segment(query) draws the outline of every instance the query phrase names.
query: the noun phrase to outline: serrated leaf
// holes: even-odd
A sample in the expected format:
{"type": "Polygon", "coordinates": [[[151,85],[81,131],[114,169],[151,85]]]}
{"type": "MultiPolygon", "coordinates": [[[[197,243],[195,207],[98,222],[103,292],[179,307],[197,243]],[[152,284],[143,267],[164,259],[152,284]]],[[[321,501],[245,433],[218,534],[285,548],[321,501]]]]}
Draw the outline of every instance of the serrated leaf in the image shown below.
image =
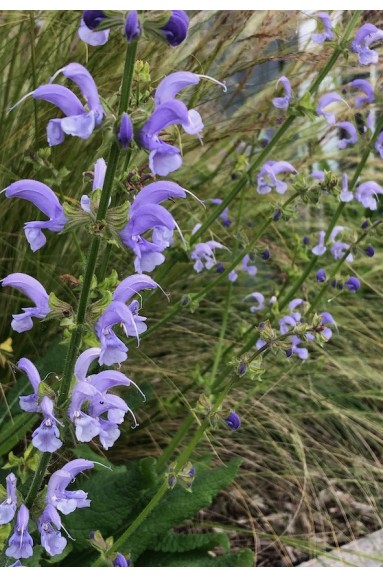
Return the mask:
{"type": "Polygon", "coordinates": [[[138,561],[136,565],[144,567],[234,567],[250,567],[254,566],[254,555],[252,551],[246,549],[237,553],[233,553],[222,555],[213,556],[199,551],[194,551],[183,553],[162,553],[151,551],[147,551],[138,561]]]}
{"type": "Polygon", "coordinates": [[[229,540],[226,534],[222,533],[192,534],[183,534],[174,532],[170,532],[162,538],[159,538],[153,548],[154,551],[159,552],[177,553],[186,552],[192,550],[200,550],[209,551],[219,546],[228,552],[229,548],[229,540]]]}
{"type": "Polygon", "coordinates": [[[210,506],[215,496],[223,489],[232,483],[237,473],[241,460],[237,459],[230,462],[228,466],[217,468],[211,471],[198,471],[193,485],[193,493],[187,493],[181,486],[176,486],[172,491],[168,491],[154,510],[149,515],[143,523],[130,537],[126,547],[136,560],[146,548],[153,548],[159,538],[184,521],[192,518],[202,509],[210,506]]]}

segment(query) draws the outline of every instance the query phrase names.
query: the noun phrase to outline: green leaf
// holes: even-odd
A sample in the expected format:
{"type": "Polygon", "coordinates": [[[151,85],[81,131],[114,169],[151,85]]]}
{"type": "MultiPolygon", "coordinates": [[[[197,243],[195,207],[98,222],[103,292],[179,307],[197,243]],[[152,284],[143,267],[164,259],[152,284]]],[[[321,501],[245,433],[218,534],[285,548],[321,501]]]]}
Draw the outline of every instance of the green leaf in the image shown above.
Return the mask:
{"type": "Polygon", "coordinates": [[[254,555],[252,551],[246,549],[239,552],[214,556],[197,550],[188,552],[175,554],[167,553],[162,553],[151,551],[147,551],[139,560],[136,565],[144,567],[205,567],[250,567],[254,566],[254,555]]]}
{"type": "Polygon", "coordinates": [[[39,419],[38,414],[22,413],[15,416],[12,421],[10,418],[7,423],[1,427],[0,455],[4,455],[8,453],[20,440],[33,426],[39,419]]]}
{"type": "Polygon", "coordinates": [[[229,549],[229,539],[225,533],[189,534],[176,533],[172,531],[163,537],[160,537],[152,549],[157,552],[177,553],[186,552],[192,550],[203,550],[207,551],[212,550],[216,547],[222,547],[227,553],[229,549]]]}
{"type": "Polygon", "coordinates": [[[146,548],[154,548],[157,541],[170,530],[188,519],[192,519],[200,510],[211,505],[214,497],[223,489],[233,482],[238,470],[241,460],[237,459],[232,461],[226,466],[210,471],[197,470],[192,493],[187,493],[182,487],[177,486],[172,490],[167,492],[160,502],[158,507],[153,510],[142,524],[130,537],[126,546],[136,560],[146,548]]]}

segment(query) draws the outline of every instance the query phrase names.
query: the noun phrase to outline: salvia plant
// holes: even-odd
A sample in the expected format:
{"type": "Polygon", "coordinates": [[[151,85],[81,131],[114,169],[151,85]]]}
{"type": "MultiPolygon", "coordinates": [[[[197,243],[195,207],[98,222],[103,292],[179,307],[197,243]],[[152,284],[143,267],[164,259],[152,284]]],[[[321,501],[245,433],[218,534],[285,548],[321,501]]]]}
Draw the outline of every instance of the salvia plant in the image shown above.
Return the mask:
{"type": "MultiPolygon", "coordinates": [[[[261,382],[267,369],[265,358],[273,357],[277,364],[299,363],[337,337],[339,329],[329,300],[324,307],[324,295],[362,290],[356,267],[359,254],[374,258],[373,238],[382,221],[374,218],[383,188],[362,174],[370,155],[383,156],[383,120],[374,104],[378,97],[367,78],[352,78],[347,96],[323,85],[340,59],[365,67],[378,62],[377,42],[383,38],[383,30],[362,21],[358,10],[336,26],[330,14],[318,11],[311,41],[316,50],[331,46],[330,57],[304,91],[284,74],[277,80],[271,100],[276,119],[251,149],[242,143],[236,146],[232,185],[225,197],[212,183],[211,198],[204,198],[192,183],[178,182],[177,172],[190,157],[183,155],[189,144],[203,147],[204,115],[198,104],[203,86],[225,95],[225,79],[177,68],[153,83],[149,64],[136,58],[141,42],[168,45],[175,51],[188,40],[189,18],[185,11],[131,11],[124,13],[87,9],[78,20],[78,36],[81,42],[102,52],[127,46],[120,90],[109,102],[85,62],[60,62],[57,69],[47,70],[46,83],[37,86],[9,108],[8,115],[16,115],[22,106],[44,111],[49,158],[54,168],[54,151],[70,139],[91,140],[100,132],[103,136],[103,146],[94,148],[91,172],[79,154],[71,172],[86,173],[86,193],[57,195],[54,181],[37,178],[9,179],[3,188],[3,205],[18,199],[33,205],[39,218],[19,223],[34,259],[55,234],[88,244],[79,279],[69,272],[65,279],[74,285],[67,302],[55,294],[51,280],[21,270],[9,271],[1,281],[3,296],[12,297],[12,327],[15,342],[25,331],[33,335],[37,324],[56,324],[61,337],[55,355],[66,358],[54,381],[40,371],[39,355],[17,359],[13,371],[25,381],[17,396],[21,411],[16,426],[27,435],[28,446],[22,457],[9,453],[0,507],[2,566],[57,564],[99,566],[164,565],[254,565],[253,553],[247,549],[231,552],[226,535],[211,532],[189,535],[173,529],[211,503],[215,495],[234,480],[241,461],[235,460],[209,469],[206,464],[192,461],[197,447],[208,432],[226,431],[226,435],[240,435],[241,416],[229,402],[229,393],[240,389],[244,377],[261,382]],[[132,379],[131,349],[141,348],[141,342],[151,333],[160,341],[163,328],[180,313],[191,316],[212,289],[223,283],[228,289],[221,332],[210,367],[191,376],[191,388],[197,390],[198,400],[184,409],[184,421],[158,459],[148,457],[115,467],[107,452],[118,446],[123,427],[139,428],[139,415],[152,394],[141,381],[132,379]],[[278,288],[261,291],[256,277],[273,262],[275,248],[269,244],[267,234],[272,228],[282,230],[301,205],[316,205],[328,196],[338,203],[329,222],[306,233],[296,258],[302,269],[293,269],[278,288]],[[337,166],[311,161],[306,165],[296,155],[282,156],[278,145],[290,128],[304,119],[315,122],[315,129],[337,139],[336,147],[345,154],[362,140],[364,149],[352,172],[346,173],[337,166]],[[269,198],[268,214],[253,227],[251,239],[241,229],[245,190],[255,203],[269,198]],[[230,301],[236,290],[247,316],[237,340],[224,348],[230,301]],[[184,296],[174,303],[165,280],[179,261],[186,272],[184,296]],[[358,231],[342,218],[347,206],[370,211],[358,231]],[[165,314],[154,323],[145,311],[154,293],[160,294],[165,314]],[[120,276],[112,265],[112,250],[133,273],[120,276]],[[190,228],[184,230],[179,216],[187,202],[190,228]],[[358,109],[364,128],[353,123],[348,110],[358,109]],[[309,296],[304,286],[308,278],[315,281],[316,293],[309,296]],[[215,548],[225,550],[218,555],[208,555],[215,548]],[[189,290],[190,274],[197,279],[189,290]],[[144,158],[139,170],[135,158],[144,158]]],[[[150,363],[142,353],[141,363],[150,363]]]]}

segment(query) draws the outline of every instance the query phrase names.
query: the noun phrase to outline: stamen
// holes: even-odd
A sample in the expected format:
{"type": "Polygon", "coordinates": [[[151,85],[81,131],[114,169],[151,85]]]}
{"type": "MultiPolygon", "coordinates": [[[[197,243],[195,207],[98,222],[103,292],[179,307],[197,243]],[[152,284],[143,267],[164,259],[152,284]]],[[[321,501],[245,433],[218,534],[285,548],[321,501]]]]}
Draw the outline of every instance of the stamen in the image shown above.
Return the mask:
{"type": "Polygon", "coordinates": [[[48,82],[49,84],[53,82],[56,77],[62,72],[63,72],[64,68],[60,68],[59,70],[55,72],[53,76],[50,78],[48,82]]]}
{"type": "Polygon", "coordinates": [[[129,378],[130,381],[136,388],[142,396],[145,402],[146,402],[146,396],[135,382],[129,378]]]}

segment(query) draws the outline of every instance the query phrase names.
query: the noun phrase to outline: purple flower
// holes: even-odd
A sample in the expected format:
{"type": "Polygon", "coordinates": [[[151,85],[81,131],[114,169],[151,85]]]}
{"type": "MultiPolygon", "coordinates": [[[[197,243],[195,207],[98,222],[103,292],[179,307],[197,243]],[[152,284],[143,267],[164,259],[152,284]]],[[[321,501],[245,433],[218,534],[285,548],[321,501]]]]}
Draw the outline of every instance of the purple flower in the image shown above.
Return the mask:
{"type": "Polygon", "coordinates": [[[317,107],[316,112],[319,116],[323,116],[326,120],[328,124],[336,124],[336,119],[334,114],[330,112],[326,112],[324,109],[330,105],[335,102],[340,102],[340,101],[344,102],[343,98],[335,92],[331,92],[324,95],[319,99],[317,107]]]}
{"type": "Polygon", "coordinates": [[[125,22],[125,34],[127,38],[128,44],[134,41],[140,36],[141,32],[141,27],[140,22],[138,16],[138,11],[134,10],[129,11],[129,12],[125,22]]]}
{"type": "Polygon", "coordinates": [[[278,109],[287,109],[291,101],[292,97],[292,93],[290,81],[283,75],[277,82],[277,86],[280,82],[282,84],[285,94],[283,97],[277,97],[272,100],[274,107],[278,109]]]}
{"type": "Polygon", "coordinates": [[[87,493],[81,490],[69,491],[66,488],[75,478],[80,472],[94,467],[94,463],[88,460],[82,459],[76,459],[67,463],[59,470],[52,474],[48,483],[47,489],[46,502],[55,508],[65,514],[69,514],[77,508],[90,507],[90,500],[87,499],[87,493]]]}
{"type": "Polygon", "coordinates": [[[340,122],[336,124],[337,127],[346,132],[350,136],[345,137],[338,141],[338,148],[342,150],[350,146],[353,146],[358,140],[357,132],[355,126],[350,122],[346,121],[344,122],[340,122]]]}
{"type": "Polygon", "coordinates": [[[128,148],[133,139],[134,134],[133,133],[133,126],[130,117],[125,111],[122,116],[119,131],[117,137],[119,143],[122,148],[128,148]]]}
{"type": "Polygon", "coordinates": [[[317,44],[323,44],[327,40],[332,40],[334,36],[334,33],[332,29],[331,18],[327,12],[318,12],[315,16],[315,18],[320,20],[322,24],[324,29],[324,33],[318,33],[312,34],[312,41],[317,44]]]}
{"type": "Polygon", "coordinates": [[[31,247],[34,252],[41,248],[46,242],[46,238],[41,229],[47,229],[54,232],[61,232],[67,220],[62,207],[55,194],[48,186],[38,181],[26,179],[15,182],[5,189],[5,196],[8,198],[19,198],[27,200],[33,203],[42,212],[49,217],[49,221],[33,221],[25,223],[24,228],[26,237],[31,247]]]}
{"type": "Polygon", "coordinates": [[[81,40],[87,44],[93,46],[97,46],[106,44],[109,38],[110,29],[98,31],[94,30],[102,21],[106,19],[106,16],[104,12],[99,10],[90,10],[88,11],[84,11],[82,16],[78,33],[81,40]]]}
{"type": "MultiPolygon", "coordinates": [[[[327,312],[323,312],[319,315],[321,315],[321,322],[323,326],[327,325],[328,324],[336,326],[335,320],[331,314],[327,312]]],[[[332,330],[328,327],[321,327],[321,333],[325,338],[328,341],[332,336],[332,330]]]]}
{"type": "Polygon", "coordinates": [[[99,435],[101,443],[106,450],[111,447],[120,434],[117,426],[123,422],[125,414],[128,412],[133,416],[134,426],[138,425],[132,411],[122,399],[115,395],[106,393],[108,389],[119,385],[130,386],[132,382],[138,390],[143,395],[137,385],[121,373],[113,370],[107,370],[94,375],[86,376],[91,363],[101,355],[101,348],[91,348],[82,353],[77,360],[75,368],[75,374],[77,381],[74,387],[69,412],[69,416],[76,428],[76,436],[79,441],[87,442],[99,435]],[[87,409],[81,409],[85,403],[87,409]],[[103,413],[108,415],[102,417],[103,413]]]}
{"type": "Polygon", "coordinates": [[[113,566],[116,567],[130,567],[131,565],[131,561],[126,559],[122,554],[118,553],[116,557],[113,562],[113,566]]]}
{"type": "Polygon", "coordinates": [[[162,32],[166,40],[171,46],[175,47],[182,43],[186,39],[188,31],[189,23],[189,19],[185,12],[181,10],[172,10],[171,15],[167,23],[160,29],[162,32]]]}
{"type": "MultiPolygon", "coordinates": [[[[341,259],[349,248],[349,244],[335,240],[338,234],[344,232],[344,227],[340,226],[335,226],[330,235],[329,240],[332,244],[330,250],[335,260],[336,259],[341,259]]],[[[347,262],[353,262],[353,256],[350,252],[346,259],[347,262]]]]}
{"type": "Polygon", "coordinates": [[[240,417],[234,412],[230,412],[229,416],[224,420],[228,427],[234,431],[238,429],[240,427],[241,423],[240,417]]]}
{"type": "Polygon", "coordinates": [[[298,356],[301,360],[305,360],[307,359],[309,354],[307,348],[298,347],[298,346],[301,342],[301,340],[296,336],[292,336],[290,340],[292,344],[291,350],[291,354],[294,355],[298,356]]]}
{"type": "MultiPolygon", "coordinates": [[[[231,221],[229,217],[229,207],[226,207],[222,212],[219,217],[222,221],[223,226],[225,227],[229,227],[231,223],[231,221]]],[[[219,198],[215,198],[210,200],[211,204],[218,205],[222,204],[223,200],[219,198]]]]}
{"type": "Polygon", "coordinates": [[[258,183],[257,190],[259,194],[266,194],[271,192],[275,188],[276,192],[280,194],[284,194],[288,188],[287,184],[277,178],[277,175],[284,172],[293,173],[297,172],[295,168],[290,163],[283,161],[266,161],[260,171],[257,178],[258,183]]]}
{"type": "Polygon", "coordinates": [[[155,106],[157,107],[176,98],[179,92],[190,86],[197,85],[201,79],[207,79],[223,87],[225,93],[227,90],[226,85],[212,77],[206,75],[198,74],[186,71],[177,71],[179,72],[172,73],[166,76],[159,84],[156,90],[154,98],[155,106]]]}
{"type": "Polygon", "coordinates": [[[354,276],[350,276],[348,280],[345,282],[345,286],[349,289],[348,290],[354,293],[358,291],[360,289],[361,285],[360,281],[355,277],[354,276]]]}
{"type": "Polygon", "coordinates": [[[43,85],[23,97],[12,109],[30,96],[36,99],[44,100],[56,106],[64,113],[65,117],[60,119],[51,119],[47,126],[47,138],[49,146],[54,146],[60,144],[64,141],[65,134],[75,136],[86,140],[101,123],[104,115],[104,111],[100,101],[96,85],[92,77],[85,67],[78,63],[71,63],[56,72],[51,79],[49,84],[43,85]],[[52,83],[55,77],[61,72],[78,86],[86,101],[87,107],[87,111],[75,94],[70,90],[64,86],[52,83]]]}
{"type": "Polygon", "coordinates": [[[317,245],[312,248],[312,253],[318,256],[319,256],[323,255],[326,251],[325,242],[325,235],[326,235],[325,231],[320,231],[319,234],[319,241],[317,245]]]}
{"type": "Polygon", "coordinates": [[[324,181],[325,177],[325,175],[324,171],[320,170],[313,170],[309,176],[312,178],[313,178],[320,181],[324,181]]]}
{"type": "Polygon", "coordinates": [[[66,538],[61,535],[61,520],[56,508],[49,503],[45,508],[37,523],[39,531],[41,535],[41,546],[52,556],[54,556],[62,553],[66,546],[67,542],[66,538]]]}
{"type": "Polygon", "coordinates": [[[257,273],[257,268],[253,263],[253,259],[249,256],[251,255],[245,255],[245,256],[242,261],[242,269],[243,271],[248,273],[249,276],[255,276],[257,273]]]}
{"type": "Polygon", "coordinates": [[[164,103],[156,108],[151,116],[143,126],[139,134],[139,141],[142,147],[150,151],[149,158],[149,167],[152,172],[161,176],[166,176],[170,173],[178,169],[182,164],[182,157],[178,148],[165,142],[159,138],[158,134],[167,127],[174,124],[187,125],[189,122],[188,110],[182,102],[176,100],[172,100],[164,103]]]}
{"type": "Polygon", "coordinates": [[[9,545],[6,551],[6,556],[17,559],[24,558],[30,558],[33,554],[33,540],[28,531],[29,511],[27,507],[23,504],[18,511],[16,523],[14,527],[14,531],[9,541],[9,545]]]}
{"type": "Polygon", "coordinates": [[[375,251],[373,247],[370,244],[367,248],[366,246],[365,253],[366,255],[371,258],[375,255],[375,251]]]}
{"type": "Polygon", "coordinates": [[[358,60],[361,65],[378,64],[379,54],[374,50],[370,49],[370,45],[374,42],[383,38],[383,31],[372,24],[366,23],[358,30],[354,39],[351,45],[351,49],[358,54],[358,60]]]}
{"type": "Polygon", "coordinates": [[[92,30],[98,27],[107,17],[104,11],[100,10],[85,10],[83,13],[83,18],[84,22],[89,29],[92,30]]]}
{"type": "Polygon", "coordinates": [[[18,559],[17,561],[10,565],[10,567],[22,567],[22,565],[20,561],[18,559]]]}
{"type": "Polygon", "coordinates": [[[350,202],[353,198],[353,194],[348,188],[348,178],[346,173],[345,172],[342,176],[342,182],[341,193],[339,197],[342,202],[350,202]]]}
{"type": "Polygon", "coordinates": [[[364,79],[356,79],[349,83],[354,88],[356,88],[362,91],[366,96],[355,96],[355,107],[360,108],[367,104],[372,103],[375,99],[375,95],[373,89],[368,81],[364,79]]]}
{"type": "Polygon", "coordinates": [[[301,314],[294,310],[303,304],[303,299],[297,298],[289,302],[288,307],[290,314],[286,315],[279,319],[279,325],[281,334],[286,334],[289,330],[290,327],[294,327],[301,319],[301,314]]]}
{"type": "Polygon", "coordinates": [[[124,244],[133,249],[136,256],[134,263],[136,272],[140,273],[153,271],[156,266],[164,262],[163,251],[173,243],[173,232],[175,228],[180,229],[169,211],[160,205],[163,201],[186,197],[185,191],[178,185],[169,181],[159,181],[146,186],[137,194],[129,210],[129,220],[127,224],[119,233],[124,244]],[[151,241],[147,240],[143,235],[149,231],[152,231],[151,241]]]}
{"type": "Polygon", "coordinates": [[[12,473],[6,477],[6,486],[7,496],[5,500],[0,504],[0,525],[7,524],[13,519],[16,512],[17,503],[16,488],[17,481],[15,475],[12,473]]]}
{"type": "Polygon", "coordinates": [[[15,273],[9,275],[1,281],[3,287],[11,286],[21,291],[35,303],[34,307],[23,308],[24,313],[13,315],[12,327],[16,332],[20,333],[31,329],[33,325],[32,316],[42,320],[51,310],[48,304],[49,297],[44,288],[37,280],[30,276],[22,273],[15,273]]]}
{"type": "Polygon", "coordinates": [[[368,208],[373,211],[377,209],[377,195],[383,194],[383,188],[374,181],[367,181],[359,185],[355,193],[355,197],[357,201],[361,203],[365,208],[368,208]]]}
{"type": "Polygon", "coordinates": [[[251,299],[252,301],[256,301],[258,305],[254,305],[250,307],[250,313],[254,313],[261,310],[265,308],[264,302],[265,300],[264,295],[258,292],[253,292],[245,297],[245,300],[251,299]]]}
{"type": "Polygon", "coordinates": [[[24,372],[27,376],[33,388],[34,393],[26,396],[19,396],[19,403],[22,410],[26,412],[36,412],[40,411],[40,407],[38,401],[39,396],[38,393],[38,389],[39,385],[42,381],[38,371],[34,364],[26,358],[21,358],[17,364],[18,369],[24,372]]]}
{"type": "Polygon", "coordinates": [[[324,269],[319,269],[317,272],[316,277],[317,281],[321,283],[325,282],[326,280],[326,273],[324,269]]]}
{"type": "Polygon", "coordinates": [[[55,423],[57,421],[53,412],[53,401],[45,395],[41,401],[40,408],[43,414],[43,420],[40,426],[32,433],[32,445],[42,452],[48,452],[52,453],[62,446],[61,440],[59,439],[60,433],[55,423]]]}
{"type": "Polygon", "coordinates": [[[228,275],[228,278],[230,282],[234,283],[238,278],[238,275],[234,268],[228,275]]]}
{"type": "MultiPolygon", "coordinates": [[[[214,253],[214,249],[226,249],[226,247],[219,243],[215,241],[208,241],[195,244],[190,256],[194,263],[193,267],[196,272],[199,273],[205,268],[205,269],[209,270],[215,266],[216,262],[214,253]]],[[[193,228],[192,235],[199,229],[201,225],[199,224],[193,228]]]]}
{"type": "Polygon", "coordinates": [[[112,329],[114,325],[120,324],[126,336],[136,337],[139,341],[139,335],[146,331],[147,327],[144,322],[146,318],[139,315],[139,302],[135,299],[128,305],[124,304],[140,291],[148,289],[155,289],[158,285],[146,275],[132,275],[120,283],[113,294],[113,300],[100,317],[95,326],[96,332],[100,341],[101,347],[101,351],[99,361],[100,364],[110,365],[123,362],[127,357],[128,348],[116,335],[112,329]]]}

